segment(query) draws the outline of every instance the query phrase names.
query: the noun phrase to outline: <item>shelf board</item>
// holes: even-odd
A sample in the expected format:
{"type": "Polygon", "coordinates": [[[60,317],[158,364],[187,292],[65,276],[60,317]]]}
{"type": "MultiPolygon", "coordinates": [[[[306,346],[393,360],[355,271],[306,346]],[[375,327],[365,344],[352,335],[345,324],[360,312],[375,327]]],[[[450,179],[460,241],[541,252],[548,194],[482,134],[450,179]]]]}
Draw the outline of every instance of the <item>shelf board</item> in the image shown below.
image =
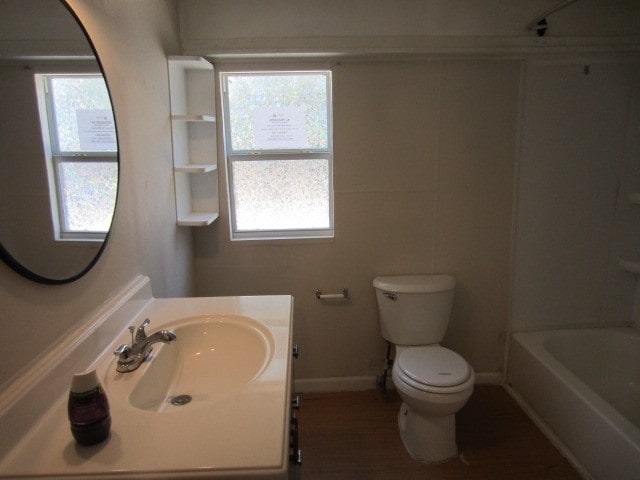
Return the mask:
{"type": "Polygon", "coordinates": [[[210,212],[208,213],[194,212],[190,214],[179,218],[178,217],[177,224],[180,226],[188,226],[193,227],[202,226],[206,226],[212,223],[219,217],[219,213],[210,212]]]}
{"type": "Polygon", "coordinates": [[[183,165],[179,165],[174,167],[175,172],[190,173],[205,173],[217,170],[217,164],[185,164],[183,165]]]}
{"type": "Polygon", "coordinates": [[[215,122],[217,118],[213,115],[197,114],[193,114],[191,115],[171,115],[170,119],[174,121],[197,122],[215,122]]]}
{"type": "Polygon", "coordinates": [[[640,274],[640,261],[632,260],[620,259],[619,264],[620,268],[628,272],[635,274],[640,274]]]}
{"type": "Polygon", "coordinates": [[[212,70],[214,66],[209,62],[203,58],[198,56],[169,56],[168,61],[173,64],[180,66],[186,69],[191,69],[212,70]]]}

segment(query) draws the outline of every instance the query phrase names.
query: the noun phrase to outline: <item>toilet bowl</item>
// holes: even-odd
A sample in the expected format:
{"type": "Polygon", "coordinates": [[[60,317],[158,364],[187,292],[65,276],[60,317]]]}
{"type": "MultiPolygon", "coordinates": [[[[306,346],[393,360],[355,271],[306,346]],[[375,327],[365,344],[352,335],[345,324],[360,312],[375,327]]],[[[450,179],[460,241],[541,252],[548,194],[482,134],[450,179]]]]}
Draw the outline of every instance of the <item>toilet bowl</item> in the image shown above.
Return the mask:
{"type": "Polygon", "coordinates": [[[458,452],[455,436],[455,413],[466,404],[472,393],[475,377],[473,370],[462,357],[452,351],[437,345],[416,347],[396,347],[396,358],[392,371],[392,378],[395,388],[403,402],[398,415],[398,424],[401,438],[406,449],[413,458],[422,462],[433,463],[443,462],[456,457],[458,452]]]}
{"type": "Polygon", "coordinates": [[[414,459],[430,463],[442,462],[458,456],[458,451],[455,438],[455,413],[464,406],[472,394],[475,377],[473,369],[460,355],[440,345],[447,327],[452,307],[455,279],[448,275],[403,275],[378,277],[373,281],[378,303],[382,336],[395,346],[396,356],[392,371],[392,381],[403,402],[398,415],[398,426],[405,448],[414,459]]]}

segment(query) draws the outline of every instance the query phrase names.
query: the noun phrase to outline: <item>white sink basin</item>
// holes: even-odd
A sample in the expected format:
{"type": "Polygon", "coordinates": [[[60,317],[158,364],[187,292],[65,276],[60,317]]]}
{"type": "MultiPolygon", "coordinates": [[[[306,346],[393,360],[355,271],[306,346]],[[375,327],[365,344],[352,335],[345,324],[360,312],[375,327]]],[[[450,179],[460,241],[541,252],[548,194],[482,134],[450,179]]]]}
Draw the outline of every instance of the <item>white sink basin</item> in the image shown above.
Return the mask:
{"type": "Polygon", "coordinates": [[[166,324],[161,327],[175,332],[176,340],[167,344],[155,343],[150,356],[135,372],[114,374],[112,369],[106,381],[110,384],[130,381],[137,378],[128,398],[130,404],[139,409],[158,412],[186,409],[196,403],[213,402],[238,393],[243,387],[259,377],[271,360],[274,350],[274,337],[270,330],[262,324],[248,317],[228,314],[214,314],[188,318],[166,324]]]}
{"type": "Polygon", "coordinates": [[[196,478],[285,480],[289,478],[289,437],[292,358],[291,353],[293,310],[293,298],[289,295],[228,297],[152,298],[150,284],[148,280],[134,284],[102,309],[90,325],[71,340],[61,343],[54,356],[45,356],[25,378],[35,380],[27,390],[24,381],[13,388],[12,403],[0,413],[0,479],[31,478],[55,478],[169,480],[196,478]],[[112,423],[109,439],[97,445],[85,447],[77,445],[71,434],[67,417],[68,381],[72,373],[95,368],[109,399],[112,423]],[[148,335],[162,329],[174,330],[177,338],[172,343],[154,343],[150,358],[131,373],[116,372],[117,359],[112,352],[120,345],[131,340],[127,326],[141,324],[145,318],[151,319],[148,335]],[[171,400],[180,395],[189,395],[192,401],[180,406],[172,405],[171,400]]]}

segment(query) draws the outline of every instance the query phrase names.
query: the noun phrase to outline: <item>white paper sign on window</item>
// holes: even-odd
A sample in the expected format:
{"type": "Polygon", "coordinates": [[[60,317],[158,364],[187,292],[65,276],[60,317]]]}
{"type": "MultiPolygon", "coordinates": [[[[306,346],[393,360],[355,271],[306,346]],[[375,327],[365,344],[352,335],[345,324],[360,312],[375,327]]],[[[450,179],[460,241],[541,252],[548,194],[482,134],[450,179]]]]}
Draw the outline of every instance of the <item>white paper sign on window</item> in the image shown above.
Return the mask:
{"type": "Polygon", "coordinates": [[[305,107],[301,106],[294,106],[290,107],[260,107],[255,109],[253,119],[254,141],[254,148],[259,149],[296,149],[308,147],[305,116],[305,107]]]}
{"type": "Polygon", "coordinates": [[[104,110],[77,110],[76,113],[80,146],[81,150],[86,151],[117,151],[117,142],[113,115],[111,110],[106,109],[104,110]]]}

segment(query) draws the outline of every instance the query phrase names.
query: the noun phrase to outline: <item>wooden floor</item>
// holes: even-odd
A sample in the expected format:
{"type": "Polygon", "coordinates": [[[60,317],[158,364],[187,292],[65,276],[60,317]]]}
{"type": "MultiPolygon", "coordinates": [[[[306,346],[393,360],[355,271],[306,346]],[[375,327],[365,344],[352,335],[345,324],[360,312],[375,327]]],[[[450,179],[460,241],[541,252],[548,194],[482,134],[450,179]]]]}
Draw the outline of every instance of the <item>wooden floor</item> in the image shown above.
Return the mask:
{"type": "Polygon", "coordinates": [[[326,479],[379,479],[478,480],[482,479],[553,480],[580,480],[580,476],[560,453],[556,450],[502,387],[476,387],[470,402],[457,414],[457,441],[461,454],[459,458],[442,464],[428,465],[413,460],[405,450],[398,433],[397,416],[401,402],[393,391],[388,401],[377,391],[302,395],[302,405],[298,415],[300,426],[300,446],[303,451],[301,478],[305,480],[326,479]]]}

